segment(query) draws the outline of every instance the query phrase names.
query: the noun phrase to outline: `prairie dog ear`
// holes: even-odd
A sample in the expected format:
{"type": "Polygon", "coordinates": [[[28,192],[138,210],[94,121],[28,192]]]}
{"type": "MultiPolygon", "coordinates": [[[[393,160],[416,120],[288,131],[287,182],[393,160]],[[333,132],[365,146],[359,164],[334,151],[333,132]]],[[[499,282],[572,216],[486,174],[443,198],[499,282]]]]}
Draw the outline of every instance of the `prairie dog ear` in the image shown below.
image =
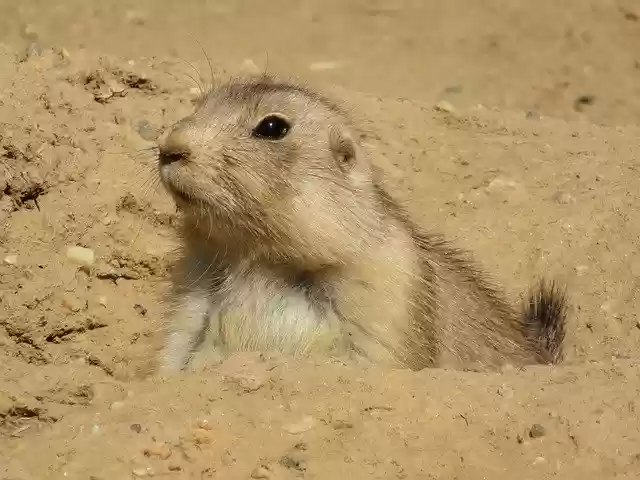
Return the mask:
{"type": "Polygon", "coordinates": [[[358,148],[355,141],[350,133],[344,129],[338,126],[332,126],[329,132],[329,144],[332,155],[340,169],[344,171],[350,171],[354,166],[356,164],[358,152],[358,148]]]}

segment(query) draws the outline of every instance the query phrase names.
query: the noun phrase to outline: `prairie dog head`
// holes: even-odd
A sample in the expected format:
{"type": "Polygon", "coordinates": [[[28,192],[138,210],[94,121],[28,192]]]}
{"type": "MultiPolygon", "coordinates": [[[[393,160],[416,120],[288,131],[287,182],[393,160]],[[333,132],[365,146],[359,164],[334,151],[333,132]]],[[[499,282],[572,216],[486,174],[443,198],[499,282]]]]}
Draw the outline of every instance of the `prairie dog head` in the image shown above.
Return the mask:
{"type": "Polygon", "coordinates": [[[345,254],[357,254],[365,242],[369,242],[378,225],[372,180],[372,167],[357,141],[356,134],[345,115],[328,100],[301,87],[261,78],[257,80],[232,81],[210,92],[201,102],[193,114],[185,118],[163,135],[159,142],[159,171],[162,182],[202,236],[232,248],[244,248],[253,254],[304,259],[321,263],[340,261],[345,254]]]}

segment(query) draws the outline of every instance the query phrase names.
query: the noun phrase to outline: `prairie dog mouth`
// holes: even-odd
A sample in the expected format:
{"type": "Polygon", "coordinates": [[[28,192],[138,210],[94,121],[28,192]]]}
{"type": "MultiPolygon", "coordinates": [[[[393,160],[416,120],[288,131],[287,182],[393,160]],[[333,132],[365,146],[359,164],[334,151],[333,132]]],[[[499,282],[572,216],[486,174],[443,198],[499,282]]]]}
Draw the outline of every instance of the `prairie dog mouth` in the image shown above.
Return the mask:
{"type": "Polygon", "coordinates": [[[167,191],[178,201],[183,204],[192,204],[196,200],[181,183],[178,179],[180,175],[175,170],[175,165],[171,162],[167,163],[163,163],[162,159],[159,159],[159,174],[161,182],[167,191]]]}
{"type": "Polygon", "coordinates": [[[166,191],[171,195],[178,207],[184,211],[190,211],[199,215],[205,212],[210,215],[218,216],[227,210],[226,206],[229,202],[228,195],[224,190],[214,184],[202,184],[202,180],[199,181],[189,169],[176,163],[170,163],[159,166],[159,175],[162,183],[166,191]]]}
{"type": "Polygon", "coordinates": [[[177,188],[172,184],[168,183],[166,186],[170,193],[179,203],[184,204],[190,204],[194,203],[195,198],[193,198],[185,192],[177,188]]]}

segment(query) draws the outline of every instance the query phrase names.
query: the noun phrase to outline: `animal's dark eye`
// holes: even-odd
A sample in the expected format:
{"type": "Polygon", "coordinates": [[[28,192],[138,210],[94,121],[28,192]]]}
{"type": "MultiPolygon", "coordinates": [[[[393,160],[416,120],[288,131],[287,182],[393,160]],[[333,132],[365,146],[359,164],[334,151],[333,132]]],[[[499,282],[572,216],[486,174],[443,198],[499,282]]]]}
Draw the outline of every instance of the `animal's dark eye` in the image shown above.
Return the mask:
{"type": "Polygon", "coordinates": [[[260,121],[253,131],[254,136],[271,140],[278,140],[284,138],[290,130],[291,126],[286,119],[276,115],[269,115],[260,121]]]}

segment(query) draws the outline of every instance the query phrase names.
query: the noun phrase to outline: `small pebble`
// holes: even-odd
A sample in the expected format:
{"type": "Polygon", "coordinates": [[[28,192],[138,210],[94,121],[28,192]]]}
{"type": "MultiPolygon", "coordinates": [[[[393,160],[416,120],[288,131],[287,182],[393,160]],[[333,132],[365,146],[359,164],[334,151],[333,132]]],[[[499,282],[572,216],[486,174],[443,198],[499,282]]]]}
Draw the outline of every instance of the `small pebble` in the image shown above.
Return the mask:
{"type": "Polygon", "coordinates": [[[119,218],[115,216],[106,216],[108,217],[104,218],[103,223],[106,227],[107,226],[117,223],[119,220],[119,218]]]}
{"type": "Polygon", "coordinates": [[[109,408],[111,409],[109,410],[118,410],[124,407],[125,405],[125,403],[121,401],[116,401],[112,403],[111,404],[109,408]]]}
{"type": "Polygon", "coordinates": [[[455,112],[455,108],[452,104],[445,100],[440,100],[434,107],[435,110],[440,112],[451,113],[455,112]]]}
{"type": "Polygon", "coordinates": [[[78,264],[84,267],[90,267],[94,264],[95,258],[94,250],[78,246],[72,246],[67,249],[66,254],[67,258],[73,262],[78,264]]]}
{"type": "Polygon", "coordinates": [[[152,468],[148,467],[146,468],[140,468],[134,469],[132,470],[132,474],[136,477],[141,477],[139,478],[146,477],[152,477],[155,473],[152,468]]]}
{"type": "Polygon", "coordinates": [[[546,459],[543,457],[539,456],[533,461],[533,465],[537,465],[546,462],[546,459]]]}
{"type": "Polygon", "coordinates": [[[208,420],[204,419],[200,420],[197,423],[198,428],[205,430],[212,430],[212,426],[209,422],[208,420]]]}
{"type": "Polygon", "coordinates": [[[105,296],[101,296],[98,298],[98,302],[100,306],[106,307],[107,305],[107,297],[105,296]]]}
{"type": "Polygon", "coordinates": [[[135,304],[133,307],[134,310],[141,316],[145,316],[147,312],[147,309],[143,306],[139,304],[135,304]]]}
{"type": "Polygon", "coordinates": [[[140,424],[136,423],[132,424],[130,426],[131,431],[136,432],[134,433],[140,434],[142,430],[142,426],[140,424]]]}
{"type": "Polygon", "coordinates": [[[532,438],[538,438],[542,437],[546,435],[546,429],[541,424],[537,424],[537,423],[532,425],[529,432],[529,436],[532,438]]]}
{"type": "Polygon", "coordinates": [[[126,90],[126,86],[116,80],[110,79],[106,81],[106,84],[111,93],[116,96],[122,96],[126,90]]]}
{"type": "Polygon", "coordinates": [[[314,419],[310,416],[305,416],[301,421],[293,424],[289,424],[284,426],[284,430],[288,433],[294,435],[303,433],[312,429],[315,423],[314,419]]]}
{"type": "Polygon", "coordinates": [[[8,265],[14,265],[17,263],[18,257],[17,255],[11,254],[13,255],[8,255],[4,257],[4,263],[8,265]]]}
{"type": "Polygon", "coordinates": [[[100,433],[100,426],[96,424],[95,423],[92,427],[92,434],[96,434],[100,433]]]}

